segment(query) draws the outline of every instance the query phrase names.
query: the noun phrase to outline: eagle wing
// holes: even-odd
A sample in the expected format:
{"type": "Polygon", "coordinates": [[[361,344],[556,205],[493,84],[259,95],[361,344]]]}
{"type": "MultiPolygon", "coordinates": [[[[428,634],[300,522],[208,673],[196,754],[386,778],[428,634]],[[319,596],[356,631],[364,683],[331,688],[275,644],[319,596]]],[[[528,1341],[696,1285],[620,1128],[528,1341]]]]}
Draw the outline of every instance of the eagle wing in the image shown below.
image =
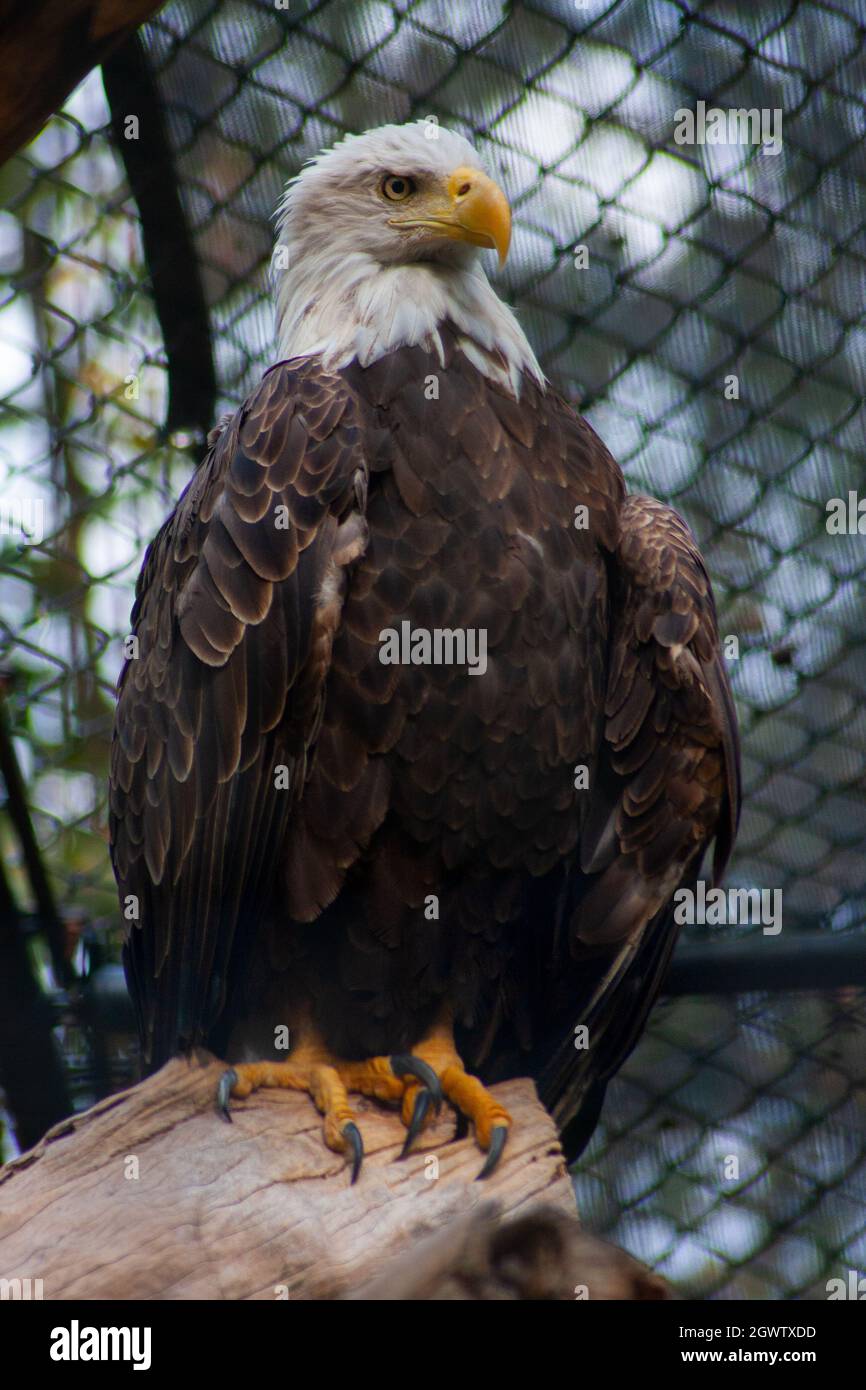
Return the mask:
{"type": "Polygon", "coordinates": [[[122,671],[110,767],[110,834],[113,863],[129,928],[124,959],[150,1068],[207,1036],[224,1009],[235,957],[272,889],[276,864],[305,776],[321,719],[323,690],[344,589],[342,568],[363,549],[368,468],[361,452],[356,400],[342,379],[310,363],[283,363],[272,369],[230,422],[212,436],[212,446],[172,515],[149,549],[138,584],[132,622],[138,647],[122,671]]]}
{"type": "Polygon", "coordinates": [[[578,1151],[592,1132],[607,1082],[635,1046],[662,983],[678,935],[670,900],[679,886],[695,881],[705,849],[715,839],[713,878],[720,878],[733,845],[740,810],[740,759],[736,715],[721,652],[711,583],[690,530],[676,512],[653,499],[630,494],[623,504],[620,542],[611,565],[611,628],[603,739],[590,790],[591,802],[581,839],[580,870],[568,887],[570,978],[581,980],[583,997],[571,1000],[571,1018],[587,1026],[586,1048],[569,1035],[549,1052],[539,1079],[540,1093],[557,1118],[571,1153],[578,1151]]]}

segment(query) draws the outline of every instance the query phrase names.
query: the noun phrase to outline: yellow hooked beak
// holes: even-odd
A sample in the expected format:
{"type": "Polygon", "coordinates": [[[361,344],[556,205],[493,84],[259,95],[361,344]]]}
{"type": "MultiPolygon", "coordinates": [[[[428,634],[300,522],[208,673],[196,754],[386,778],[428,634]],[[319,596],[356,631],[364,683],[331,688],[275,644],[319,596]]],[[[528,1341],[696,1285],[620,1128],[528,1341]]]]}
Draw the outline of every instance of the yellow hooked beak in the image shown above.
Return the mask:
{"type": "Polygon", "coordinates": [[[504,266],[509,250],[511,231],[511,212],[509,204],[501,188],[482,170],[462,165],[451,173],[444,188],[445,200],[441,192],[414,203],[411,216],[396,216],[389,219],[391,226],[425,227],[439,235],[498,251],[500,267],[504,266]]]}

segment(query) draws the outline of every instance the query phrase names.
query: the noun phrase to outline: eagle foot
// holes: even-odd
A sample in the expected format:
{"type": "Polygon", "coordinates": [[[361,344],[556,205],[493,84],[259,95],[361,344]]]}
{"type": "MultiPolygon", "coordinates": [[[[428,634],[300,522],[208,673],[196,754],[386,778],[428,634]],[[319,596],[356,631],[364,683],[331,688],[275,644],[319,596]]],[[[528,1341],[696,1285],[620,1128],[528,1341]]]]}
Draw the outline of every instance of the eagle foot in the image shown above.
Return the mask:
{"type": "MultiPolygon", "coordinates": [[[[510,1115],[477,1078],[467,1073],[455,1045],[450,1024],[441,1022],[413,1050],[414,1059],[425,1061],[436,1075],[443,1095],[453,1106],[457,1115],[455,1139],[465,1138],[469,1122],[473,1123],[477,1144],[488,1155],[476,1179],[485,1179],[495,1170],[503,1152],[512,1120],[510,1115]]],[[[409,1131],[403,1153],[407,1153],[413,1139],[423,1124],[430,1104],[424,1101],[424,1091],[415,1084],[408,1087],[403,1099],[403,1119],[409,1131]]]]}
{"type": "Polygon", "coordinates": [[[218,1112],[231,1123],[230,1097],[244,1098],[261,1087],[276,1087],[306,1091],[323,1117],[323,1140],[332,1151],[344,1153],[351,1159],[351,1184],[358,1179],[364,1155],[363,1140],[348,1099],[349,1092],[361,1093],[383,1101],[404,1101],[403,1113],[408,1132],[401,1156],[405,1156],[432,1108],[438,1113],[442,1099],[440,1082],[433,1068],[422,1058],[409,1054],[376,1057],[357,1062],[333,1058],[317,1048],[302,1049],[290,1060],[238,1064],[223,1073],[218,1084],[216,1100],[218,1112]],[[413,1096],[408,1107],[405,1102],[408,1091],[413,1096]]]}
{"type": "Polygon", "coordinates": [[[335,1058],[319,1047],[301,1047],[290,1060],[238,1064],[224,1071],[217,1088],[217,1108],[230,1123],[229,1097],[244,1098],[263,1086],[301,1090],[310,1095],[323,1118],[323,1141],[333,1151],[345,1154],[351,1161],[351,1183],[357,1180],[363,1160],[363,1141],[348,1099],[350,1091],[401,1105],[401,1117],[408,1133],[399,1158],[406,1157],[431,1112],[438,1113],[443,1096],[457,1110],[457,1137],[462,1137],[471,1121],[479,1147],[486,1152],[486,1159],[477,1177],[483,1180],[495,1170],[502,1155],[512,1118],[476,1077],[468,1074],[454,1044],[450,1026],[439,1025],[409,1053],[351,1061],[335,1058]]]}

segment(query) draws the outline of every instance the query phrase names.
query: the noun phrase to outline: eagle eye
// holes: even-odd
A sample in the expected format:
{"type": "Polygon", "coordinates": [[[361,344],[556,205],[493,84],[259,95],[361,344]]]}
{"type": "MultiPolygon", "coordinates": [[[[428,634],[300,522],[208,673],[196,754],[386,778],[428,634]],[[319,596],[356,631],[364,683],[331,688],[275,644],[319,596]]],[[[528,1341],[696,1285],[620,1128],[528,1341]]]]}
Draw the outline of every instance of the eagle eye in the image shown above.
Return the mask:
{"type": "Polygon", "coordinates": [[[382,194],[391,201],[402,201],[415,191],[415,181],[406,176],[394,175],[387,175],[384,179],[382,185],[382,194]]]}

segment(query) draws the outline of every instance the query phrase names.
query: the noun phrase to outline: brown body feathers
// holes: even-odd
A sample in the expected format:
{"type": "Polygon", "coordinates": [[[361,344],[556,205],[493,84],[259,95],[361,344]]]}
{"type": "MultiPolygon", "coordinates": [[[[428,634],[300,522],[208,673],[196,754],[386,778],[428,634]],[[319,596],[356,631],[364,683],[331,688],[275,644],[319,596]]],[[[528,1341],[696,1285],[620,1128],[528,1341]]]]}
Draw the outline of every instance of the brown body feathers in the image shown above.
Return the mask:
{"type": "Polygon", "coordinates": [[[620,470],[596,436],[555,394],[527,382],[518,401],[478,371],[444,327],[445,366],[419,346],[329,374],[315,358],[279,363],[224,428],[145,559],[132,622],[140,653],[122,672],[111,768],[111,851],[122,895],[138,899],[125,956],[150,1067],[200,1040],[226,1053],[268,1038],[299,1009],[311,1010],[334,1052],[358,1057],[412,1046],[444,1004],[450,1005],[466,1061],[490,1079],[530,1069],[575,1147],[589,1130],[605,1082],[637,1040],[676,939],[669,906],[676,887],[693,879],[712,839],[720,873],[734,838],[739,801],[737,733],[708,578],[688,528],[664,505],[626,494],[620,470]],[[487,666],[383,664],[380,634],[407,622],[415,629],[484,632],[487,666]],[[590,1048],[574,1049],[574,1027],[589,1023],[590,1048]],[[429,372],[442,383],[435,404],[423,392],[429,372]]]}

